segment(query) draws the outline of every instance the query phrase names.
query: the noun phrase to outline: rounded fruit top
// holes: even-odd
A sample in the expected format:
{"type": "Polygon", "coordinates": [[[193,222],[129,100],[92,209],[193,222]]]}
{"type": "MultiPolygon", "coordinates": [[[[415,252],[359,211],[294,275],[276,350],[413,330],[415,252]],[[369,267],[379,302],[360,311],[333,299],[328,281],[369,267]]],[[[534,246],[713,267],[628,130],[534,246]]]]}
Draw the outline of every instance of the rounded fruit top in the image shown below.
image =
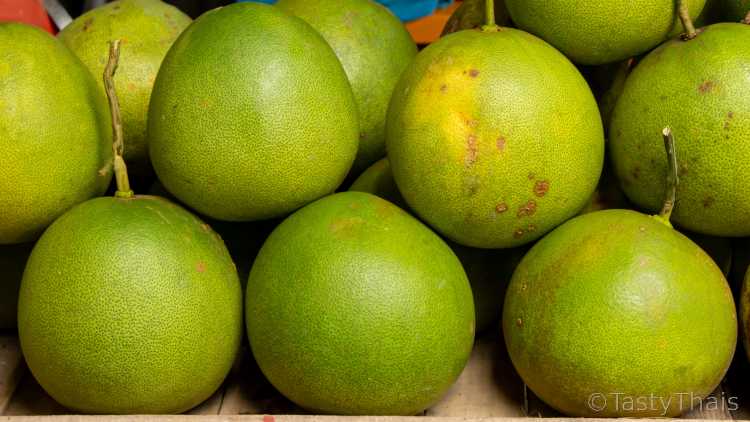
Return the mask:
{"type": "Polygon", "coordinates": [[[335,51],[347,74],[356,100],[360,122],[360,134],[359,149],[352,171],[361,171],[385,155],[385,119],[392,92],[401,74],[417,53],[416,45],[401,21],[386,8],[373,0],[280,0],[275,5],[305,20],[322,35],[335,51]]]}
{"type": "Polygon", "coordinates": [[[152,162],[159,178],[170,193],[201,213],[220,220],[249,221],[281,216],[334,191],[345,178],[356,155],[359,133],[356,105],[347,77],[333,50],[315,30],[303,21],[273,6],[254,3],[237,3],[204,14],[185,30],[167,54],[155,82],[149,113],[149,145],[152,162]]]}
{"type": "Polygon", "coordinates": [[[95,82],[85,67],[63,44],[47,33],[33,26],[13,23],[0,23],[0,102],[0,149],[3,155],[0,171],[0,244],[12,244],[32,241],[55,219],[73,206],[105,191],[111,179],[111,146],[110,123],[104,96],[96,90],[95,82]]]}
{"type": "Polygon", "coordinates": [[[190,23],[191,19],[176,8],[159,0],[118,0],[96,8],[78,17],[58,34],[58,38],[77,55],[94,76],[102,93],[104,89],[101,76],[107,61],[109,40],[122,39],[121,69],[116,78],[119,88],[126,147],[125,156],[132,173],[144,175],[150,172],[149,167],[146,127],[149,101],[153,84],[162,61],[168,50],[177,37],[190,23]]]}
{"type": "Polygon", "coordinates": [[[748,58],[750,54],[750,26],[737,23],[721,23],[700,29],[697,37],[689,41],[672,40],[657,48],[639,63],[628,78],[614,110],[610,130],[610,149],[615,170],[624,192],[638,206],[654,211],[659,208],[664,190],[663,182],[667,169],[663,159],[664,153],[658,138],[658,130],[665,125],[671,125],[678,140],[678,152],[681,181],[678,191],[679,200],[672,218],[677,225],[702,234],[733,237],[750,236],[750,190],[739,181],[750,180],[750,165],[747,160],[750,151],[750,96],[741,94],[748,92],[748,58]]]}
{"type": "Polygon", "coordinates": [[[461,373],[472,349],[474,334],[474,311],[470,287],[460,263],[449,247],[436,235],[414,218],[388,201],[366,193],[346,192],[327,197],[304,207],[281,223],[264,244],[251,271],[246,294],[246,322],[252,351],[262,371],[280,392],[299,405],[314,412],[345,414],[384,415],[388,414],[413,415],[425,409],[441,397],[461,373]]]}
{"type": "MultiPolygon", "coordinates": [[[[673,28],[679,23],[676,0],[506,0],[506,4],[513,22],[520,28],[540,36],[561,51],[578,64],[595,65],[610,63],[623,60],[646,52],[668,38],[673,28]]],[[[686,0],[689,8],[689,13],[693,19],[699,15],[705,4],[705,0],[686,0]]]]}
{"type": "Polygon", "coordinates": [[[577,213],[585,205],[595,188],[603,165],[604,143],[602,124],[596,102],[585,80],[572,64],[560,53],[543,41],[525,32],[508,28],[493,30],[464,30],[444,37],[421,52],[402,77],[391,101],[387,125],[387,144],[395,181],[409,206],[434,228],[450,239],[466,246],[489,248],[508,248],[531,242],[577,213]]]}
{"type": "Polygon", "coordinates": [[[559,227],[535,245],[517,268],[507,291],[503,319],[504,336],[512,362],[528,387],[552,407],[570,416],[623,417],[676,416],[690,409],[698,398],[706,397],[721,381],[731,362],[737,340],[737,324],[732,294],[721,271],[707,254],[687,238],[657,218],[626,210],[606,210],[580,216],[559,227]],[[653,396],[652,406],[622,406],[623,399],[648,400],[653,396]]]}
{"type": "Polygon", "coordinates": [[[31,254],[22,283],[19,304],[19,334],[23,352],[30,369],[43,388],[63,406],[86,413],[127,414],[179,413],[194,407],[209,397],[221,384],[232,365],[242,337],[242,292],[234,265],[222,241],[208,226],[178,206],[158,197],[135,196],[128,199],[106,197],[87,201],[64,214],[42,236],[31,254]]]}

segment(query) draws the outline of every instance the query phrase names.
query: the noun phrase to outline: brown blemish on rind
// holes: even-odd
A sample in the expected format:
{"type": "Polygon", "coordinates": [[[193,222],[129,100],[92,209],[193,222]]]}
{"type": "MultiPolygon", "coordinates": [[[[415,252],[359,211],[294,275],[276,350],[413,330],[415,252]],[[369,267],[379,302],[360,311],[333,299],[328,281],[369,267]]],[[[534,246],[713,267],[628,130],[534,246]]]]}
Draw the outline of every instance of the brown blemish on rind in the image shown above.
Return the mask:
{"type": "Polygon", "coordinates": [[[528,175],[528,179],[530,180],[534,180],[535,178],[535,174],[533,173],[529,173],[528,175]]]}
{"type": "Polygon", "coordinates": [[[210,230],[210,226],[208,224],[204,223],[202,224],[201,225],[201,229],[205,232],[209,232],[210,230]]]}
{"type": "Polygon", "coordinates": [[[639,179],[641,170],[639,166],[637,166],[633,168],[631,172],[631,175],[634,180],[638,180],[639,179]]]}
{"type": "Polygon", "coordinates": [[[93,22],[93,18],[89,18],[84,21],[82,30],[84,31],[88,31],[93,22]]]}
{"type": "Polygon", "coordinates": [[[471,78],[475,78],[481,73],[476,69],[471,69],[469,72],[469,76],[473,77],[471,78]]]}
{"type": "Polygon", "coordinates": [[[206,264],[203,262],[198,262],[197,266],[196,267],[196,271],[200,273],[204,273],[206,270],[206,264]]]}
{"type": "Polygon", "coordinates": [[[507,204],[503,202],[496,205],[495,210],[495,211],[497,214],[501,214],[507,211],[508,210],[508,206],[507,204]]]}
{"type": "Polygon", "coordinates": [[[534,194],[538,197],[544,197],[549,190],[550,183],[545,180],[541,180],[543,181],[537,181],[534,186],[533,190],[534,194]]]}
{"type": "Polygon", "coordinates": [[[467,126],[471,128],[475,128],[478,126],[479,122],[476,120],[472,119],[468,119],[466,122],[467,126]]]}
{"type": "Polygon", "coordinates": [[[529,200],[524,206],[520,207],[518,211],[517,216],[519,218],[530,216],[531,216],[536,213],[537,206],[536,202],[532,200],[529,200]]]}
{"type": "Polygon", "coordinates": [[[518,327],[522,327],[523,325],[523,320],[520,318],[519,318],[516,320],[516,324],[518,327]]]}
{"type": "Polygon", "coordinates": [[[523,236],[525,233],[524,229],[519,228],[514,231],[514,238],[518,239],[519,238],[523,237],[523,236]]]}
{"type": "Polygon", "coordinates": [[[714,89],[715,85],[716,84],[712,81],[704,81],[698,88],[698,89],[701,94],[705,94],[710,92],[714,89]]]}
{"type": "Polygon", "coordinates": [[[708,196],[702,200],[702,204],[704,208],[710,208],[715,202],[715,198],[708,196]]]}
{"type": "Polygon", "coordinates": [[[440,92],[442,93],[446,93],[448,88],[446,84],[442,84],[440,87],[440,92]]]}
{"type": "Polygon", "coordinates": [[[506,139],[502,136],[501,136],[497,139],[496,144],[497,149],[501,152],[504,151],[506,143],[506,139]]]}
{"type": "Polygon", "coordinates": [[[532,232],[536,231],[536,226],[532,224],[527,227],[527,231],[528,233],[532,233],[532,232]]]}
{"type": "Polygon", "coordinates": [[[470,134],[467,139],[467,145],[466,166],[470,166],[476,163],[478,154],[477,147],[477,138],[475,134],[470,134]]]}

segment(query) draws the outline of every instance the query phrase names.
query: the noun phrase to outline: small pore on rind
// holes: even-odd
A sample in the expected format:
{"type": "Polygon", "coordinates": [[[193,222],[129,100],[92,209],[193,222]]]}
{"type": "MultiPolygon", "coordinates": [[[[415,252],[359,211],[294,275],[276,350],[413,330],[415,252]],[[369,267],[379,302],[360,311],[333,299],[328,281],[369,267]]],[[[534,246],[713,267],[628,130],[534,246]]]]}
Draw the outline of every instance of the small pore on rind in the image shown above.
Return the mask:
{"type": "Polygon", "coordinates": [[[541,181],[537,181],[534,186],[533,190],[534,194],[538,197],[544,197],[549,190],[550,185],[549,181],[543,180],[541,181]]]}

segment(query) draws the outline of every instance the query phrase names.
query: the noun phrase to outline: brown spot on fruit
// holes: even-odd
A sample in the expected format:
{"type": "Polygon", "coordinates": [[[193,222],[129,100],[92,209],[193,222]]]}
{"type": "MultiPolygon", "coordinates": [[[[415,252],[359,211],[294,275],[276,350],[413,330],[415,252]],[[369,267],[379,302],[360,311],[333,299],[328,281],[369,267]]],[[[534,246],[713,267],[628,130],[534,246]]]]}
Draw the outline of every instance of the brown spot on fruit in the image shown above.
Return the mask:
{"type": "Polygon", "coordinates": [[[704,81],[698,88],[699,92],[702,94],[710,93],[714,88],[716,84],[712,81],[704,81]]]}
{"type": "Polygon", "coordinates": [[[83,24],[83,31],[88,31],[93,22],[93,18],[89,18],[85,20],[83,24]]]}
{"type": "Polygon", "coordinates": [[[521,290],[524,291],[526,291],[528,287],[529,286],[525,283],[524,282],[521,286],[521,290]]]}
{"type": "Polygon", "coordinates": [[[532,200],[531,200],[526,203],[526,204],[519,208],[517,215],[518,218],[527,217],[527,216],[531,216],[536,213],[537,206],[536,202],[532,200]]]}
{"type": "Polygon", "coordinates": [[[497,139],[496,144],[496,146],[499,151],[502,152],[504,151],[506,143],[506,139],[502,136],[501,136],[497,139]]]}
{"type": "Polygon", "coordinates": [[[495,211],[497,214],[501,214],[507,211],[508,209],[508,208],[507,204],[503,202],[496,205],[495,210],[495,211]]]}
{"type": "Polygon", "coordinates": [[[531,233],[535,231],[536,231],[536,226],[532,224],[527,227],[527,232],[531,233]]]}
{"type": "Polygon", "coordinates": [[[519,228],[514,231],[514,238],[518,239],[519,238],[523,237],[523,236],[525,233],[524,229],[519,228]]]}
{"type": "Polygon", "coordinates": [[[469,76],[473,77],[471,78],[475,78],[481,73],[476,69],[471,69],[469,72],[469,76]]]}
{"type": "Polygon", "coordinates": [[[471,128],[475,128],[478,126],[479,122],[476,120],[472,119],[468,119],[466,122],[467,126],[471,128]]]}
{"type": "Polygon", "coordinates": [[[470,134],[467,139],[467,152],[465,162],[466,166],[470,166],[476,163],[478,157],[477,144],[477,138],[475,134],[470,134]]]}
{"type": "Polygon", "coordinates": [[[442,84],[440,87],[440,92],[442,93],[446,93],[448,89],[448,88],[446,84],[442,84]]]}
{"type": "Polygon", "coordinates": [[[639,166],[637,166],[633,168],[631,172],[631,175],[634,180],[638,180],[639,179],[641,170],[639,166]]]}
{"type": "Polygon", "coordinates": [[[196,267],[196,271],[200,273],[204,273],[206,270],[206,264],[203,262],[198,262],[197,266],[196,267]]]}
{"type": "Polygon", "coordinates": [[[210,230],[210,226],[208,224],[204,223],[202,224],[201,225],[201,229],[205,232],[209,232],[210,230]]]}
{"type": "Polygon", "coordinates": [[[523,325],[523,320],[520,318],[519,318],[516,320],[516,324],[518,327],[522,327],[523,325]]]}
{"type": "Polygon", "coordinates": [[[715,198],[711,197],[713,196],[708,196],[702,200],[702,204],[704,208],[710,208],[715,202],[715,198]]]}
{"type": "Polygon", "coordinates": [[[544,197],[547,193],[549,190],[550,183],[548,181],[544,180],[542,181],[537,181],[534,186],[533,190],[534,194],[538,197],[544,197]]]}

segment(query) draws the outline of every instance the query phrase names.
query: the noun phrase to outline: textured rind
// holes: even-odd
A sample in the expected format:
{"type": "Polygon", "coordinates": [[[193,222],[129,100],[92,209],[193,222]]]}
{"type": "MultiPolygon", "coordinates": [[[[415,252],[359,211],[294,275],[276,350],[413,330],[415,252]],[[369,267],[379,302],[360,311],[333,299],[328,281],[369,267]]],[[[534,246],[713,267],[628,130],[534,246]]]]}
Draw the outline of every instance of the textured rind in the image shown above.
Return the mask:
{"type": "Polygon", "coordinates": [[[568,222],[538,242],[524,258],[514,274],[506,295],[503,318],[505,341],[514,366],[530,389],[551,406],[569,416],[622,417],[676,416],[689,409],[691,397],[704,397],[713,391],[727,371],[736,346],[737,323],[732,293],[720,270],[709,256],[687,238],[655,218],[628,210],[608,210],[584,215],[568,222]],[[662,410],[658,401],[652,406],[626,408],[623,397],[648,399],[653,396],[657,400],[671,400],[669,409],[662,410]],[[605,396],[607,407],[598,412],[589,406],[592,393],[605,396]],[[615,394],[621,394],[619,409],[615,394]]]}
{"type": "Polygon", "coordinates": [[[450,239],[466,246],[488,248],[508,248],[532,242],[577,213],[587,202],[595,188],[602,168],[604,151],[603,129],[596,102],[585,80],[566,58],[543,41],[523,31],[503,27],[499,32],[461,31],[444,37],[421,52],[402,77],[392,99],[387,122],[387,148],[396,183],[409,206],[434,228],[450,239]]]}
{"type": "Polygon", "coordinates": [[[0,23],[0,136],[0,244],[14,244],[34,240],[52,221],[71,207],[105,191],[111,179],[111,127],[105,99],[96,89],[94,81],[86,68],[63,44],[47,33],[35,27],[13,23],[0,23]]]}
{"type": "Polygon", "coordinates": [[[442,240],[414,218],[389,202],[367,193],[345,192],[322,199],[293,214],[273,232],[261,250],[251,271],[246,295],[246,321],[252,351],[262,371],[280,392],[301,406],[317,413],[384,415],[389,414],[412,415],[424,410],[443,395],[462,371],[472,348],[474,335],[474,311],[469,283],[457,258],[442,240]]]}
{"type": "Polygon", "coordinates": [[[356,105],[347,77],[333,50],[315,30],[302,20],[272,6],[255,3],[239,3],[205,13],[184,31],[167,54],[154,85],[149,112],[149,143],[151,159],[157,174],[169,192],[204,215],[226,221],[252,221],[282,216],[335,190],[345,178],[356,155],[359,133],[356,105]]]}
{"type": "Polygon", "coordinates": [[[19,333],[22,349],[32,373],[44,389],[62,405],[78,412],[112,414],[154,414],[183,412],[204,401],[217,389],[230,369],[242,338],[242,292],[235,268],[221,239],[206,225],[185,210],[161,198],[143,196],[130,199],[99,198],[81,204],[58,219],[39,240],[30,257],[22,283],[19,304],[19,333]]]}
{"type": "Polygon", "coordinates": [[[58,38],[83,62],[93,75],[102,94],[105,95],[102,76],[107,62],[110,40],[122,40],[119,65],[115,77],[122,116],[125,147],[125,158],[131,171],[147,171],[149,161],[146,133],[148,108],[152,87],[161,63],[169,48],[183,30],[191,23],[191,19],[176,8],[158,0],[118,0],[96,8],[78,17],[58,34],[58,38]]]}
{"type": "Polygon", "coordinates": [[[385,122],[388,105],[394,88],[404,70],[417,54],[416,45],[401,21],[386,8],[372,0],[281,0],[275,5],[303,19],[320,32],[336,53],[349,78],[359,111],[360,127],[359,149],[352,171],[361,171],[385,155],[385,122]]]}
{"type": "MultiPolygon", "coordinates": [[[[557,48],[578,64],[595,65],[617,62],[646,52],[668,38],[670,34],[680,24],[675,8],[677,3],[672,0],[506,0],[506,5],[513,21],[518,27],[539,36],[557,48]]],[[[705,0],[687,0],[692,19],[697,18],[705,4],[705,0]]]]}
{"type": "Polygon", "coordinates": [[[665,126],[671,126],[675,137],[680,180],[677,192],[677,203],[672,219],[677,225],[699,233],[729,237],[750,236],[750,192],[745,185],[750,176],[750,99],[747,93],[750,89],[750,26],[734,23],[722,23],[707,27],[691,42],[671,41],[656,49],[639,63],[629,77],[614,110],[610,130],[610,150],[615,170],[623,190],[634,203],[653,212],[660,208],[665,186],[667,163],[661,133],[665,126]]]}

